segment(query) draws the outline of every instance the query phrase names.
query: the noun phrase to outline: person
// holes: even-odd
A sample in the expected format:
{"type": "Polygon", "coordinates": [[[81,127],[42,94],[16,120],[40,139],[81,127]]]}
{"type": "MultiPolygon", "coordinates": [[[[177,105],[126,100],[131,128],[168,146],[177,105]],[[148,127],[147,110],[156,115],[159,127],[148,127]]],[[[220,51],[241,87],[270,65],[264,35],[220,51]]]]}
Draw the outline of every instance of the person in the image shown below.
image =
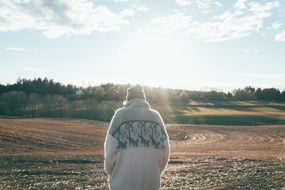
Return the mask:
{"type": "Polygon", "coordinates": [[[169,157],[170,148],[169,143],[169,139],[163,119],[158,112],[151,108],[146,99],[143,87],[140,84],[132,87],[128,88],[127,93],[126,100],[123,107],[118,109],[115,113],[110,123],[106,136],[104,146],[104,166],[108,176],[109,186],[111,190],[156,190],[160,189],[160,177],[167,165],[169,157]]]}

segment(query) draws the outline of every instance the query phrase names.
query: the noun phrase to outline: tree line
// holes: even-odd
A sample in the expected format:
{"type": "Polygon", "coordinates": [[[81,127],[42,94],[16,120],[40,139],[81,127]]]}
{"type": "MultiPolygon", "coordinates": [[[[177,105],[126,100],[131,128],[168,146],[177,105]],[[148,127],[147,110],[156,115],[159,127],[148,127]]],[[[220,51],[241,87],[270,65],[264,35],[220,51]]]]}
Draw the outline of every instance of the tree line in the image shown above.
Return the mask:
{"type": "MultiPolygon", "coordinates": [[[[12,84],[0,85],[0,115],[10,115],[30,117],[74,117],[109,121],[115,109],[121,106],[125,98],[127,89],[132,85],[127,84],[123,85],[108,83],[95,86],[84,87],[77,87],[71,84],[65,85],[46,78],[37,78],[33,79],[18,79],[16,83],[12,84]],[[80,88],[81,94],[77,93],[80,88]]],[[[199,100],[203,101],[214,100],[225,100],[223,101],[240,100],[244,101],[251,100],[276,101],[285,102],[285,92],[275,88],[260,88],[246,87],[242,89],[236,89],[231,92],[205,91],[194,91],[179,89],[174,89],[144,86],[145,91],[148,101],[154,105],[185,105],[191,100],[199,100]]]]}

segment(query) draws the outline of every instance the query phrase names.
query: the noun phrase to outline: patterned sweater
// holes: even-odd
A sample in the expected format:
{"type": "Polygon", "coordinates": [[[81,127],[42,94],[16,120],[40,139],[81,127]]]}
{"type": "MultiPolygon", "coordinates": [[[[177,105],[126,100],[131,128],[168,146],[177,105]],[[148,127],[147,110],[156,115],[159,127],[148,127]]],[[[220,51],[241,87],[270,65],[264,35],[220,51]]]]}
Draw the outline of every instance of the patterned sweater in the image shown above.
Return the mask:
{"type": "Polygon", "coordinates": [[[144,99],[132,99],[126,103],[124,107],[117,110],[112,118],[106,137],[104,147],[105,155],[105,169],[109,176],[109,184],[111,190],[156,190],[160,189],[160,176],[166,167],[169,157],[169,139],[163,120],[158,112],[150,108],[149,104],[144,99]]]}

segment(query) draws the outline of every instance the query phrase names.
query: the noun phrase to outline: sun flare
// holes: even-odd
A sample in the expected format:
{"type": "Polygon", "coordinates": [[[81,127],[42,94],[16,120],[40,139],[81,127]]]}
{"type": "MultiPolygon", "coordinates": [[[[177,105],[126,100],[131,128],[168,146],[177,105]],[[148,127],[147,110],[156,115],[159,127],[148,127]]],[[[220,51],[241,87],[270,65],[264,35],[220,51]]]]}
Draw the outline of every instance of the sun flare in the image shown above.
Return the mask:
{"type": "Polygon", "coordinates": [[[137,82],[142,83],[153,85],[164,83],[168,81],[173,73],[178,70],[180,65],[183,63],[183,59],[182,52],[180,44],[175,35],[158,31],[152,31],[150,32],[140,33],[135,36],[127,45],[126,55],[125,60],[128,70],[135,74],[135,78],[133,82],[137,82]]]}

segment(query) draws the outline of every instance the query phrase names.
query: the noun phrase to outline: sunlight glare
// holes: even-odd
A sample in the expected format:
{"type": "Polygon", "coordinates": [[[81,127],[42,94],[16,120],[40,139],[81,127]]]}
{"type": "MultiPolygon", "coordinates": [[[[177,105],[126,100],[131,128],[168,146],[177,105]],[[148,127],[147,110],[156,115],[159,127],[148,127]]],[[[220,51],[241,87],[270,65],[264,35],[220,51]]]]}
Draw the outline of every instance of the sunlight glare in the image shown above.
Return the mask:
{"type": "Polygon", "coordinates": [[[126,61],[127,66],[130,73],[135,73],[134,81],[132,82],[137,82],[152,85],[160,85],[174,80],[170,77],[173,76],[175,71],[179,70],[179,68],[183,61],[183,57],[181,49],[179,42],[174,34],[166,33],[155,30],[136,35],[134,39],[128,43],[128,47],[126,61]]]}

